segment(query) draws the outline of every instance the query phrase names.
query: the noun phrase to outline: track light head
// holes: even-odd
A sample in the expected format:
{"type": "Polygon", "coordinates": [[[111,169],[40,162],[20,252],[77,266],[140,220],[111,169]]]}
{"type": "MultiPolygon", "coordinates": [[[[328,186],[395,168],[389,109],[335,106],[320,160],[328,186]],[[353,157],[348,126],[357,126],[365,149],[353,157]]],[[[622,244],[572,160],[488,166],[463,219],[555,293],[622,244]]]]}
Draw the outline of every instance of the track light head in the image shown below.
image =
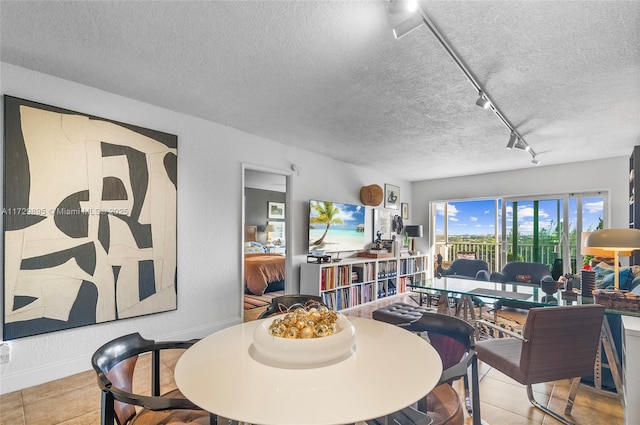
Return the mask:
{"type": "Polygon", "coordinates": [[[482,107],[483,109],[487,109],[490,107],[490,103],[488,99],[486,98],[482,92],[480,92],[479,95],[479,97],[476,102],[476,105],[482,107]]]}
{"type": "Polygon", "coordinates": [[[393,33],[396,39],[399,39],[404,36],[408,34],[418,28],[423,24],[423,20],[420,14],[413,14],[407,19],[401,22],[393,28],[393,33]]]}
{"type": "Polygon", "coordinates": [[[528,146],[525,141],[519,138],[518,138],[514,146],[514,147],[518,149],[525,150],[529,147],[528,146]]]}
{"type": "Polygon", "coordinates": [[[416,11],[418,6],[417,0],[389,0],[389,13],[393,14],[406,13],[412,13],[416,11]]]}
{"type": "Polygon", "coordinates": [[[518,139],[517,135],[513,132],[511,132],[510,138],[507,145],[507,149],[512,149],[516,143],[516,142],[518,139]]]}

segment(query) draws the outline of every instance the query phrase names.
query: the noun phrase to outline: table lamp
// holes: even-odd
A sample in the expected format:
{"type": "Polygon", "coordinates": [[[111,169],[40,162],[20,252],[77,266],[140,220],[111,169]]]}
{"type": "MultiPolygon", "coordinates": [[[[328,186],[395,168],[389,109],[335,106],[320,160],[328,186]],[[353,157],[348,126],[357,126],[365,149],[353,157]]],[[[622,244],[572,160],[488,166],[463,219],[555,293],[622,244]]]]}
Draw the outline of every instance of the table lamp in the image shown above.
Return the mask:
{"type": "Polygon", "coordinates": [[[265,228],[265,230],[264,230],[267,235],[267,243],[270,243],[271,241],[271,233],[275,232],[276,230],[275,226],[272,224],[268,224],[265,228]]]}
{"type": "Polygon", "coordinates": [[[640,249],[640,229],[620,228],[622,229],[607,229],[597,230],[587,235],[584,241],[585,248],[596,248],[601,250],[614,252],[614,289],[619,290],[619,256],[621,252],[628,252],[636,249],[640,249]]]}
{"type": "Polygon", "coordinates": [[[408,225],[403,229],[405,229],[405,233],[408,237],[412,238],[411,241],[411,249],[410,247],[411,254],[415,254],[415,238],[418,237],[423,237],[423,225],[408,225]]]}

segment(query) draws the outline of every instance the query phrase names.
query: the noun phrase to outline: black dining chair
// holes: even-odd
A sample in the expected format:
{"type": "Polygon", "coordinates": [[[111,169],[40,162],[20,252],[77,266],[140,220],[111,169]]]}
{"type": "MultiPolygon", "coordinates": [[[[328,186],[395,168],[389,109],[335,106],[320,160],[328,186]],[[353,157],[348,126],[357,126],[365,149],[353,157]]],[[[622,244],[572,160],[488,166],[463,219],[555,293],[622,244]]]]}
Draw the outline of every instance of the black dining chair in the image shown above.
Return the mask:
{"type": "Polygon", "coordinates": [[[397,422],[403,424],[414,424],[431,423],[435,425],[457,425],[464,424],[464,417],[462,405],[458,394],[451,384],[462,377],[465,381],[465,398],[467,402],[467,408],[471,414],[473,425],[481,425],[479,390],[478,359],[475,349],[475,327],[461,319],[454,316],[429,312],[425,312],[419,319],[409,323],[397,325],[412,332],[425,333],[429,340],[440,356],[443,364],[443,372],[437,385],[425,398],[418,401],[417,410],[412,407],[408,407],[387,417],[367,421],[367,425],[376,425],[397,422]],[[469,395],[468,380],[469,367],[471,371],[471,392],[469,395]],[[427,415],[433,422],[428,423],[427,415]]]}
{"type": "Polygon", "coordinates": [[[108,342],[94,352],[91,362],[97,376],[98,384],[102,392],[101,401],[101,425],[113,425],[115,420],[118,425],[142,424],[175,425],[181,424],[210,425],[217,424],[217,416],[201,409],[183,396],[177,388],[161,396],[160,367],[160,354],[162,350],[177,349],[187,349],[198,340],[193,340],[182,342],[159,342],[145,339],[138,333],[131,333],[108,342]],[[150,380],[151,388],[148,395],[134,392],[134,374],[139,356],[143,354],[151,354],[150,380]],[[136,406],[143,408],[136,411],[136,406]]]}
{"type": "Polygon", "coordinates": [[[258,319],[262,319],[270,316],[284,313],[288,311],[291,307],[298,306],[304,307],[314,305],[325,305],[322,298],[320,296],[300,294],[293,294],[289,295],[284,295],[273,298],[267,309],[258,316],[258,319]]]}

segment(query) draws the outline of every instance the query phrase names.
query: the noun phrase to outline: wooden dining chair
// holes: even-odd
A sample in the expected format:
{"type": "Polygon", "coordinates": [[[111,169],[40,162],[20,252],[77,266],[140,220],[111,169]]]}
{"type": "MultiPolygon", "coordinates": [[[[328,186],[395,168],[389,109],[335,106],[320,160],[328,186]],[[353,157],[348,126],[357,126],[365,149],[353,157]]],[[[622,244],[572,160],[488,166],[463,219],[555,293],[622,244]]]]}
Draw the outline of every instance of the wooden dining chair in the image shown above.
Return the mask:
{"type": "Polygon", "coordinates": [[[170,425],[186,424],[203,425],[212,425],[217,423],[217,416],[201,409],[183,396],[177,388],[161,396],[160,367],[160,354],[162,350],[188,348],[198,340],[193,340],[182,342],[159,342],[145,339],[138,333],[133,333],[112,340],[100,347],[92,356],[92,365],[97,375],[98,384],[102,392],[101,403],[101,425],[113,425],[115,420],[118,425],[142,424],[149,425],[155,424],[170,425]],[[143,354],[151,355],[150,380],[150,390],[147,395],[134,392],[134,374],[139,356],[143,354]],[[143,408],[136,412],[136,406],[143,408]]]}
{"type": "Polygon", "coordinates": [[[527,394],[531,404],[565,424],[573,424],[570,420],[540,404],[534,397],[532,384],[568,379],[572,379],[564,415],[570,415],[579,386],[580,377],[592,375],[602,328],[605,307],[597,304],[586,305],[545,307],[530,308],[521,335],[513,333],[511,338],[504,338],[479,341],[476,346],[479,359],[520,383],[526,385],[527,394]]]}
{"type": "Polygon", "coordinates": [[[313,305],[325,305],[322,298],[320,296],[300,294],[292,294],[290,295],[284,295],[273,298],[267,309],[258,316],[258,319],[262,319],[270,316],[284,313],[292,307],[298,305],[302,307],[313,305]]]}
{"type": "Polygon", "coordinates": [[[443,364],[443,372],[437,385],[425,398],[420,400],[417,405],[417,410],[412,407],[408,407],[387,417],[367,421],[367,425],[375,425],[384,424],[386,420],[397,421],[403,424],[421,424],[425,420],[434,425],[459,425],[464,424],[464,417],[463,408],[458,394],[451,384],[462,377],[465,382],[465,398],[467,402],[467,408],[472,417],[472,425],[481,425],[479,390],[478,361],[475,349],[475,328],[463,320],[454,316],[430,312],[425,312],[419,319],[409,323],[397,325],[412,332],[421,333],[426,333],[431,344],[439,354],[443,364]],[[469,395],[468,377],[469,369],[471,369],[471,390],[469,395]],[[434,422],[429,422],[427,416],[434,422]]]}

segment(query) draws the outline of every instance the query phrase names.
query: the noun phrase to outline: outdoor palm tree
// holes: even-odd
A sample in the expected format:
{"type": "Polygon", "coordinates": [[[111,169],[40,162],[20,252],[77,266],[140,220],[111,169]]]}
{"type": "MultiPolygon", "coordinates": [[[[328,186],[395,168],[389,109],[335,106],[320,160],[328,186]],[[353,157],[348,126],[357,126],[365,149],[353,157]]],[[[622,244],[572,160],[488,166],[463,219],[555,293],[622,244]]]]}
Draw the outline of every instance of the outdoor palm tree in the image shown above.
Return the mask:
{"type": "Polygon", "coordinates": [[[334,224],[344,225],[343,219],[339,216],[340,212],[339,208],[334,206],[333,202],[328,202],[318,202],[311,205],[311,208],[319,214],[316,216],[310,217],[310,224],[325,224],[326,226],[325,231],[319,239],[310,245],[318,245],[322,243],[328,232],[331,225],[334,224]]]}

